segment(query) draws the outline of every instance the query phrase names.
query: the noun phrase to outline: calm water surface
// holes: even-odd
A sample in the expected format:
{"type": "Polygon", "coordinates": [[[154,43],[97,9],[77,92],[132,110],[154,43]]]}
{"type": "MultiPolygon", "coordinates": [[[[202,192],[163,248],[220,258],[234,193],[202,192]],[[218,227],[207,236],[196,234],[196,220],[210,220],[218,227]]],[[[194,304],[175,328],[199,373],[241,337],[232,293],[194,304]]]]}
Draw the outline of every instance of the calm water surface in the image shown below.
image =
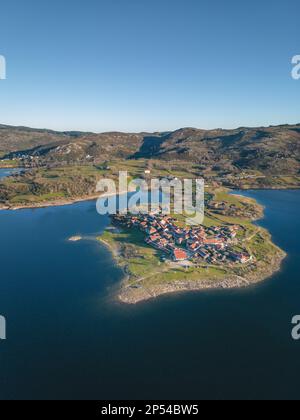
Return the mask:
{"type": "Polygon", "coordinates": [[[0,399],[8,398],[129,399],[151,398],[182,399],[219,398],[300,398],[300,343],[291,340],[291,318],[300,312],[300,225],[299,221],[300,191],[262,191],[248,193],[266,206],[266,218],[260,223],[271,231],[275,242],[288,252],[282,271],[266,282],[244,290],[190,293],[167,296],[132,307],[120,305],[112,299],[113,293],[121,279],[121,272],[115,267],[108,251],[89,238],[103,231],[109,222],[108,218],[99,216],[92,201],[64,207],[30,210],[0,212],[0,314],[6,316],[8,339],[0,342],[0,399]],[[77,234],[87,237],[83,242],[69,243],[67,238],[77,234]]]}
{"type": "Polygon", "coordinates": [[[0,168],[0,180],[6,178],[8,176],[21,173],[24,170],[20,168],[16,168],[10,169],[12,168],[3,169],[5,168],[0,168]]]}

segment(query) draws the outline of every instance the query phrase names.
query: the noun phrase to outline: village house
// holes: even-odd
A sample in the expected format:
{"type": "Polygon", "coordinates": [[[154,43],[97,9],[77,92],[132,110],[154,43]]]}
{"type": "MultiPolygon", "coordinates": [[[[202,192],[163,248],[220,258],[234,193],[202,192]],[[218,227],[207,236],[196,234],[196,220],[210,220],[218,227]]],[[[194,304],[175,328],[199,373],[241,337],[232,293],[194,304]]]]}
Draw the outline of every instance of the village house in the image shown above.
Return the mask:
{"type": "Polygon", "coordinates": [[[204,239],[203,243],[204,245],[215,246],[220,246],[224,245],[224,240],[220,238],[207,238],[205,239],[204,239]]]}
{"type": "Polygon", "coordinates": [[[203,259],[209,263],[225,262],[227,260],[245,264],[253,259],[247,252],[238,253],[230,250],[230,245],[233,241],[241,227],[237,225],[231,226],[218,226],[207,227],[201,226],[197,228],[184,228],[178,227],[175,220],[169,217],[156,214],[135,216],[118,214],[114,218],[115,222],[128,227],[136,227],[147,234],[145,241],[147,244],[164,253],[171,254],[174,261],[182,261],[199,258],[203,259]]]}
{"type": "Polygon", "coordinates": [[[179,261],[184,261],[188,259],[188,255],[184,250],[176,248],[173,252],[173,257],[174,261],[181,262],[179,261]]]}
{"type": "Polygon", "coordinates": [[[200,248],[200,243],[196,242],[193,242],[189,244],[188,245],[189,252],[190,250],[192,253],[196,253],[200,248]]]}
{"type": "Polygon", "coordinates": [[[208,259],[210,255],[209,254],[208,252],[203,250],[199,250],[197,254],[197,255],[206,260],[207,259],[208,259]]]}
{"type": "Polygon", "coordinates": [[[158,231],[153,227],[148,227],[146,231],[149,235],[152,235],[156,233],[158,231]]]}
{"type": "Polygon", "coordinates": [[[243,253],[231,253],[231,255],[232,259],[238,263],[245,264],[249,262],[253,259],[253,257],[247,254],[243,253]]]}

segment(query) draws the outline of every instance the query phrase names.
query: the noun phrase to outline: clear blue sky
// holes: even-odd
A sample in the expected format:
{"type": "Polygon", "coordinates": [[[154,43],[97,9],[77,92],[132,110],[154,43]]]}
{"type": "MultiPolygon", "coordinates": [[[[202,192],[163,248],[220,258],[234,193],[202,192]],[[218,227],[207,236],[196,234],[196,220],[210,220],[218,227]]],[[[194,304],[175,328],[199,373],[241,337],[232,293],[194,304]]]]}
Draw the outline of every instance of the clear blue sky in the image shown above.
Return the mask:
{"type": "Polygon", "coordinates": [[[0,123],[69,130],[107,131],[111,130],[140,131],[170,130],[186,126],[205,128],[267,125],[285,123],[300,123],[300,82],[291,78],[291,58],[300,52],[300,0],[254,0],[250,1],[224,0],[47,0],[12,0],[2,2],[0,12],[0,55],[5,55],[7,62],[7,81],[0,81],[0,123]]]}

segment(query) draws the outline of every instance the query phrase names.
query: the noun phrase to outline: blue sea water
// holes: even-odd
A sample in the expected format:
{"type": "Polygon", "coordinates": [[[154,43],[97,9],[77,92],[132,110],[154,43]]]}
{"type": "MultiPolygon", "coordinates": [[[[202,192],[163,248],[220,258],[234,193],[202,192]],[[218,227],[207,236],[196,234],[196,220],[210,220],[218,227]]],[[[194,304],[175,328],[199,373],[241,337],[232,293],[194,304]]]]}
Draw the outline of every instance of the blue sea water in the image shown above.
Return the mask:
{"type": "Polygon", "coordinates": [[[0,314],[5,316],[7,321],[7,341],[0,341],[0,399],[153,399],[300,398],[300,343],[291,339],[291,318],[300,312],[300,225],[299,221],[300,191],[256,191],[247,193],[266,206],[265,219],[259,223],[271,230],[275,242],[289,254],[280,272],[261,284],[241,290],[184,293],[166,296],[134,306],[124,306],[113,299],[123,273],[114,264],[109,251],[92,239],[109,225],[109,218],[97,215],[94,202],[85,202],[62,207],[0,212],[0,314]],[[72,235],[81,235],[86,239],[72,244],[66,240],[72,235]]]}

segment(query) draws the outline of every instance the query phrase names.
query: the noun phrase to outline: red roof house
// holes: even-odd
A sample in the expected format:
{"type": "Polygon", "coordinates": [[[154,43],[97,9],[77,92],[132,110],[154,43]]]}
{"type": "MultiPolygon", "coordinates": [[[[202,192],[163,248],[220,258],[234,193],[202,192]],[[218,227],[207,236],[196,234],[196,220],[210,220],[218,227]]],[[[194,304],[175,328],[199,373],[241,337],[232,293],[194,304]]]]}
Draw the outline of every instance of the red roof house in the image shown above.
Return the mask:
{"type": "Polygon", "coordinates": [[[183,261],[188,259],[188,257],[187,253],[183,250],[179,249],[175,249],[173,252],[173,256],[175,261],[183,261]]]}

